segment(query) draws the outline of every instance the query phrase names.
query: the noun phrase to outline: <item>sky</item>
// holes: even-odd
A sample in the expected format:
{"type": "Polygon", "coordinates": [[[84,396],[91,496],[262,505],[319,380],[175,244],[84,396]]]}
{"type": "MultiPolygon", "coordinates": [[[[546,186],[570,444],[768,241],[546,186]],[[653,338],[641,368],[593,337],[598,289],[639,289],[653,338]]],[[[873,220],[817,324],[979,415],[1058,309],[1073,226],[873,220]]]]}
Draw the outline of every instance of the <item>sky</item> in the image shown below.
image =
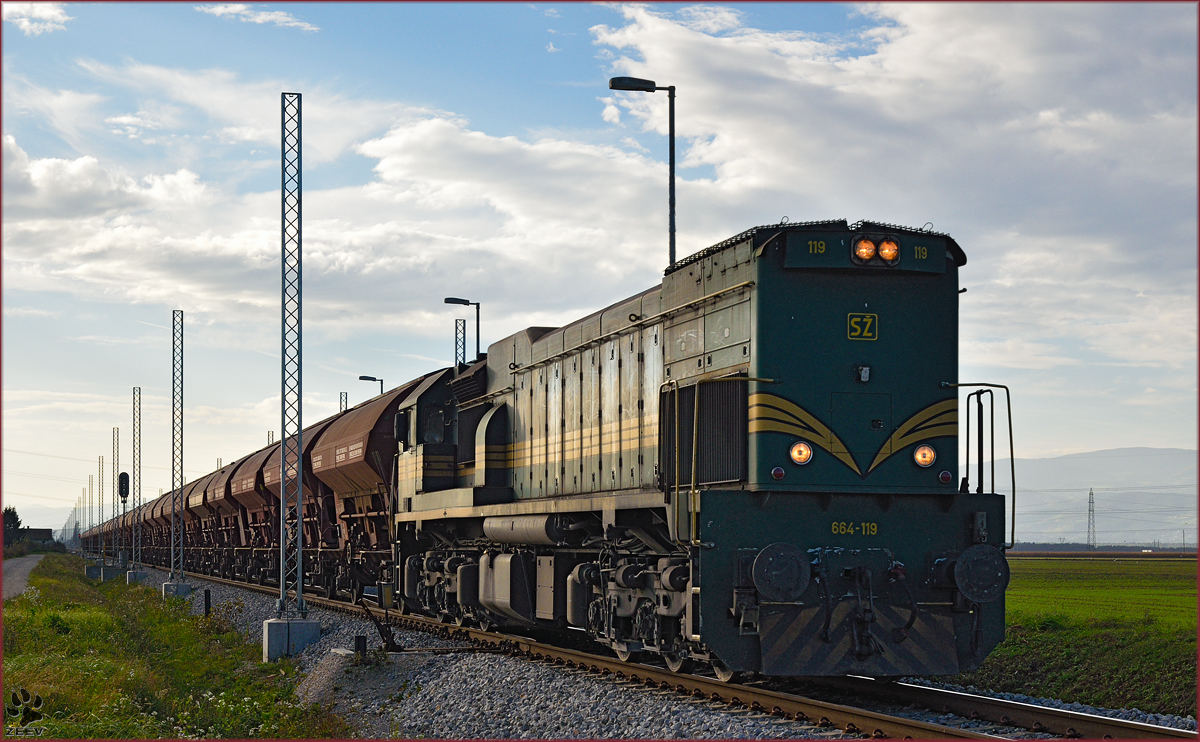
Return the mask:
{"type": "Polygon", "coordinates": [[[1041,458],[1121,447],[1197,448],[1197,6],[1191,3],[677,4],[299,3],[295,4],[3,3],[2,496],[33,526],[60,527],[92,474],[111,493],[112,428],[119,428],[121,470],[131,466],[131,389],[142,389],[142,496],[170,487],[171,311],[184,310],[184,466],[188,481],[260,447],[280,428],[279,104],[281,91],[303,93],[304,420],[312,423],[336,411],[341,391],[356,405],[379,391],[359,375],[382,377],[388,388],[452,362],[454,318],[472,316],[441,301],[450,295],[481,302],[483,346],[529,325],[559,326],[656,284],[667,259],[667,97],[607,90],[607,78],[626,74],[676,86],[678,250],[682,257],[755,225],[823,219],[867,219],[949,232],[967,252],[960,315],[960,380],[1003,383],[1011,387],[1017,458],[1041,458]]]}

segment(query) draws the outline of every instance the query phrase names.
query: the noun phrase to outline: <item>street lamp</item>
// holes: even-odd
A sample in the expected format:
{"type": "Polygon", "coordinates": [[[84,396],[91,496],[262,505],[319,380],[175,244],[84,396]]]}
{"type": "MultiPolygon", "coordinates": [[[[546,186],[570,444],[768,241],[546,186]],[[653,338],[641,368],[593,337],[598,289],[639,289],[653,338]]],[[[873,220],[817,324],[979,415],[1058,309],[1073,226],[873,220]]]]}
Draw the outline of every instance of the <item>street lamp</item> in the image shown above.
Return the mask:
{"type": "Polygon", "coordinates": [[[621,91],[650,92],[661,90],[668,90],[669,104],[669,266],[675,263],[676,250],[675,193],[675,128],[674,124],[675,86],[656,86],[655,81],[629,77],[617,77],[609,79],[609,89],[621,91]]]}
{"type": "Polygon", "coordinates": [[[365,375],[359,377],[359,381],[360,380],[371,382],[378,382],[380,385],[380,394],[382,397],[384,388],[383,379],[365,375]]]}
{"type": "Polygon", "coordinates": [[[479,360],[481,354],[479,328],[480,314],[479,303],[470,301],[466,299],[452,297],[448,297],[443,300],[445,304],[472,306],[476,306],[476,343],[477,347],[476,360],[479,360]]]}

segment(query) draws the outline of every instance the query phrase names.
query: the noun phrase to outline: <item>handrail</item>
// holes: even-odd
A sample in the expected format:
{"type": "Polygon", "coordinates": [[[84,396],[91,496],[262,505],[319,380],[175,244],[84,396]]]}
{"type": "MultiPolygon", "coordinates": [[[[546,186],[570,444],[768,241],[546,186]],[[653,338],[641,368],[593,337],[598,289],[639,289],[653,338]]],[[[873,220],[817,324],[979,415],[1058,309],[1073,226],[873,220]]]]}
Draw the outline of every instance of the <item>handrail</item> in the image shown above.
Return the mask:
{"type": "MultiPolygon", "coordinates": [[[[987,394],[989,403],[989,420],[991,427],[989,440],[991,447],[991,492],[995,493],[995,466],[994,395],[991,389],[981,389],[968,394],[966,400],[966,438],[965,445],[966,459],[964,467],[966,473],[962,481],[965,486],[969,479],[971,446],[970,442],[971,428],[971,399],[975,398],[978,417],[978,477],[976,493],[983,493],[984,471],[984,465],[983,446],[984,442],[983,427],[983,395],[987,394]]],[[[959,489],[965,493],[967,489],[959,489]]]]}
{"type": "Polygon", "coordinates": [[[668,529],[673,535],[673,539],[680,547],[685,545],[678,537],[679,499],[679,412],[678,408],[679,402],[679,397],[678,393],[679,387],[678,381],[672,379],[660,384],[659,391],[660,399],[665,387],[674,394],[674,417],[675,427],[674,444],[675,448],[673,460],[675,469],[673,482],[674,492],[672,503],[673,516],[668,529]]]}
{"type": "MultiPolygon", "coordinates": [[[[1015,521],[1016,499],[1015,474],[1015,458],[1013,438],[1011,402],[1010,389],[1006,385],[987,383],[959,383],[941,382],[941,388],[981,387],[990,388],[999,388],[1005,390],[1008,416],[1009,439],[1010,445],[1010,457],[1012,497],[1010,523],[1010,542],[1006,545],[1002,544],[1001,548],[1007,550],[1015,547],[1015,521]]],[[[994,452],[993,454],[993,478],[994,476],[994,452]]]]}

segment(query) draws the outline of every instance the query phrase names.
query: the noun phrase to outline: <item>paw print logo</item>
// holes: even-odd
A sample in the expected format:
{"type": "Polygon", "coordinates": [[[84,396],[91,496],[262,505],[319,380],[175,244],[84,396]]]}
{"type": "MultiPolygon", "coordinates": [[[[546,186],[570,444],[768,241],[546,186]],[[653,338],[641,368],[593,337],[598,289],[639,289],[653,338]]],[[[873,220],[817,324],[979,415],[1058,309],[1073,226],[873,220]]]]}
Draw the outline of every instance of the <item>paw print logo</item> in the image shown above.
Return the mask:
{"type": "Polygon", "coordinates": [[[41,696],[37,694],[32,694],[24,688],[19,688],[11,692],[6,700],[5,708],[6,720],[12,721],[19,727],[24,728],[45,718],[41,712],[44,704],[41,696]]]}

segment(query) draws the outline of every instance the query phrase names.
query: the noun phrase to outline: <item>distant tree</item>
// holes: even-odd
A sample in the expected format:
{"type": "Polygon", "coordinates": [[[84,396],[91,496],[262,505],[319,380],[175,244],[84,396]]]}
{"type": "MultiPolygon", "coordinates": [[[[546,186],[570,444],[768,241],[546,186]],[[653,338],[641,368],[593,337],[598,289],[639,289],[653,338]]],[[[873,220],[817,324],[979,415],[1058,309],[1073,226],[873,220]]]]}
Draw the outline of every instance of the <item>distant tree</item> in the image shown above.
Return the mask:
{"type": "Polygon", "coordinates": [[[3,536],[5,545],[15,543],[21,526],[21,520],[14,506],[10,506],[3,509],[3,536]]]}

